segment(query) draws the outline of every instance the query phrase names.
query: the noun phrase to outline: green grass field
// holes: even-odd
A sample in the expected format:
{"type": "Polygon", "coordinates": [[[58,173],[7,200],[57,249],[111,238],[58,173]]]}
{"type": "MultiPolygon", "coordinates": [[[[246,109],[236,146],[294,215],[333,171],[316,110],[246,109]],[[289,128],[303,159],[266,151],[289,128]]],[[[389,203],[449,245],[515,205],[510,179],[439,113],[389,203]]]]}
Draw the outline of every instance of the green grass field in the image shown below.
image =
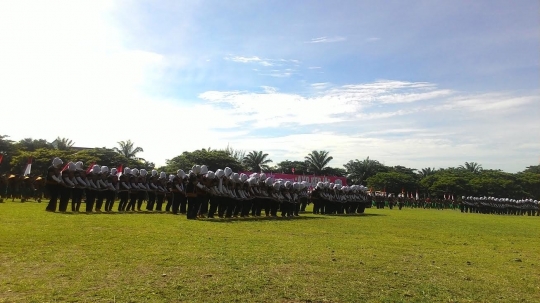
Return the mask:
{"type": "Polygon", "coordinates": [[[44,212],[46,204],[7,202],[0,204],[0,302],[540,302],[540,217],[524,217],[466,214],[451,210],[393,209],[367,209],[365,215],[345,216],[318,216],[306,214],[297,219],[188,220],[183,216],[164,214],[62,214],[44,212]]]}

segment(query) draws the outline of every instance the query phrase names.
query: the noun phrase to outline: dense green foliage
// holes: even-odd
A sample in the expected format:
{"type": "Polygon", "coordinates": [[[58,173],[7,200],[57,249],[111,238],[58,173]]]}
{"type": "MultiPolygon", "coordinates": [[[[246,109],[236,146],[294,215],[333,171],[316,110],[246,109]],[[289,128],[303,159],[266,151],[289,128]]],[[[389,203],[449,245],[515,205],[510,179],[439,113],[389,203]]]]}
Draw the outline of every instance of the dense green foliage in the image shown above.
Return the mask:
{"type": "Polygon", "coordinates": [[[296,219],[187,220],[182,216],[159,214],[65,214],[45,212],[43,203],[8,203],[0,203],[0,244],[0,275],[0,302],[361,302],[540,302],[540,235],[538,229],[538,217],[500,216],[462,213],[448,210],[405,209],[401,211],[385,209],[368,209],[364,215],[346,216],[325,216],[305,215],[296,219]]]}

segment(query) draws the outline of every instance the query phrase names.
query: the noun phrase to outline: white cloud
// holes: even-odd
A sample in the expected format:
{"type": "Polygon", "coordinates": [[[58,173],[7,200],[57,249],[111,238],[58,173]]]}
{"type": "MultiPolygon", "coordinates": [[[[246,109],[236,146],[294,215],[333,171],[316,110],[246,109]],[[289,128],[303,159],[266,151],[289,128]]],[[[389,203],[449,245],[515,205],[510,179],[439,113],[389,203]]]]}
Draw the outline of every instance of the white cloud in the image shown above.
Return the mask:
{"type": "Polygon", "coordinates": [[[313,38],[309,41],[305,43],[331,43],[345,41],[346,39],[346,37],[338,36],[333,37],[329,37],[323,36],[324,37],[313,38]]]}
{"type": "MultiPolygon", "coordinates": [[[[185,151],[205,147],[222,148],[229,144],[235,148],[265,150],[274,161],[301,159],[313,149],[328,149],[335,158],[331,166],[338,166],[352,159],[370,157],[392,165],[405,165],[419,168],[427,166],[456,166],[466,161],[477,161],[487,168],[500,168],[515,171],[537,162],[539,142],[540,126],[537,119],[539,92],[494,92],[474,94],[438,87],[435,83],[381,80],[370,83],[334,85],[335,80],[321,78],[303,86],[309,93],[295,92],[294,87],[276,84],[296,73],[295,66],[302,63],[295,59],[269,59],[256,56],[227,56],[226,60],[243,64],[255,64],[255,72],[285,79],[265,78],[269,85],[256,84],[255,90],[224,90],[214,89],[200,93],[198,98],[165,97],[147,94],[169,78],[167,69],[190,60],[179,55],[175,57],[147,49],[124,46],[125,39],[107,17],[114,5],[109,2],[93,1],[36,2],[31,7],[19,1],[1,1],[0,6],[0,74],[2,109],[2,132],[15,140],[29,137],[53,140],[58,136],[70,138],[79,146],[115,146],[117,141],[130,139],[146,150],[141,156],[159,164],[185,151]]],[[[310,43],[323,43],[343,41],[343,37],[319,37],[310,43]]],[[[310,66],[310,70],[321,70],[319,66],[310,66]]]]}

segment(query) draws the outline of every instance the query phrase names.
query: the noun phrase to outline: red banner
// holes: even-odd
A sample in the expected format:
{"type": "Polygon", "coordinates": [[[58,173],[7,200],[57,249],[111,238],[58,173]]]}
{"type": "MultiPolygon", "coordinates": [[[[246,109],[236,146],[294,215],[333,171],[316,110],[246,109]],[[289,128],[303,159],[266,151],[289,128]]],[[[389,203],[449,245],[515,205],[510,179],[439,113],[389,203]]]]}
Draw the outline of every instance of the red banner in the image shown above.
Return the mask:
{"type": "MultiPolygon", "coordinates": [[[[303,175],[285,174],[281,174],[265,173],[267,177],[272,177],[275,179],[281,179],[293,182],[300,182],[305,181],[311,184],[312,188],[316,186],[318,182],[326,182],[335,183],[336,180],[341,180],[343,186],[347,185],[346,177],[324,176],[303,175]]],[[[244,172],[248,175],[252,174],[249,172],[244,172]]]]}

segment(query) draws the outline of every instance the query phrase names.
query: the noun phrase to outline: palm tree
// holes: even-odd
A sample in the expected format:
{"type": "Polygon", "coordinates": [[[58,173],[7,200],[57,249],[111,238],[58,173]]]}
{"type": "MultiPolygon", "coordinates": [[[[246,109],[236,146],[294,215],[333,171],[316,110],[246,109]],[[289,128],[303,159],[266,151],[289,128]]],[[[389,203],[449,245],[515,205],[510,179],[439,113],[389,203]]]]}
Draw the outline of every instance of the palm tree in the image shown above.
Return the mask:
{"type": "Polygon", "coordinates": [[[465,164],[459,166],[459,169],[466,170],[473,173],[480,173],[483,169],[481,165],[475,162],[465,162],[465,164]]]}
{"type": "Polygon", "coordinates": [[[67,138],[63,138],[57,137],[55,141],[55,145],[56,149],[61,150],[69,150],[73,147],[74,143],[73,141],[67,138]]]}
{"type": "Polygon", "coordinates": [[[435,168],[434,168],[429,167],[421,169],[418,173],[421,179],[422,178],[432,175],[436,172],[435,168]]]}
{"type": "Polygon", "coordinates": [[[136,153],[143,152],[143,148],[139,147],[134,148],[134,144],[135,143],[130,140],[126,140],[128,141],[124,141],[116,142],[119,144],[120,148],[114,147],[113,149],[120,154],[124,156],[128,159],[140,160],[144,160],[141,158],[136,157],[136,153]]]}
{"type": "Polygon", "coordinates": [[[305,161],[307,162],[308,166],[311,171],[312,172],[316,174],[322,174],[328,164],[333,158],[332,156],[328,156],[329,152],[327,151],[318,151],[314,150],[305,157],[305,161]]]}
{"type": "Polygon", "coordinates": [[[268,170],[269,168],[269,163],[274,162],[271,160],[265,158],[269,155],[260,151],[250,151],[243,159],[243,161],[246,166],[252,170],[256,172],[260,172],[263,170],[268,170]]]}

